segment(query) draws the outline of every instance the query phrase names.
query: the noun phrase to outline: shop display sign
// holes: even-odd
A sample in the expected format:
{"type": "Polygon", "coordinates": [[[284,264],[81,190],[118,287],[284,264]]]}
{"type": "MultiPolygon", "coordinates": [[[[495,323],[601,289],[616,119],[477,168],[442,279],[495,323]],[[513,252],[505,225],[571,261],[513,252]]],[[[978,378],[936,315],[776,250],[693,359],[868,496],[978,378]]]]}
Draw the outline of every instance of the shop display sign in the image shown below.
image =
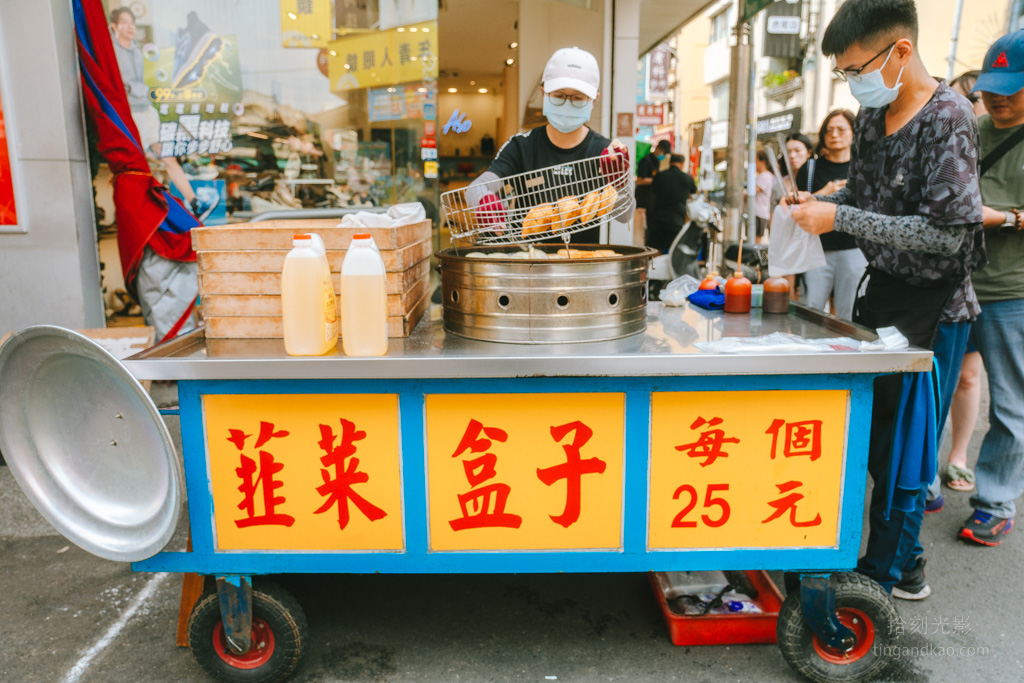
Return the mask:
{"type": "Polygon", "coordinates": [[[225,152],[232,148],[231,125],[233,117],[244,111],[241,101],[243,89],[237,42],[234,35],[219,35],[210,30],[194,13],[190,13],[190,23],[178,33],[190,35],[189,41],[179,40],[176,45],[158,46],[152,43],[144,45],[144,80],[150,88],[149,97],[160,117],[159,140],[160,157],[225,152]]]}
{"type": "Polygon", "coordinates": [[[467,118],[467,114],[456,108],[452,113],[442,129],[442,135],[446,135],[450,133],[464,133],[470,130],[472,126],[472,121],[467,118]]]}
{"type": "MultiPolygon", "coordinates": [[[[667,45],[660,45],[647,56],[648,63],[647,76],[647,98],[667,98],[669,94],[669,74],[671,66],[671,53],[667,45]]],[[[637,125],[650,125],[640,123],[637,125]]]]}
{"type": "Polygon", "coordinates": [[[331,89],[336,92],[348,90],[436,79],[438,54],[436,21],[372,33],[344,36],[330,43],[328,69],[331,89]]]}
{"type": "Polygon", "coordinates": [[[496,550],[621,549],[622,523],[624,430],[624,393],[575,393],[570,395],[546,394],[426,395],[426,436],[430,546],[431,551],[496,550]]]}
{"type": "Polygon", "coordinates": [[[652,394],[652,428],[648,548],[652,549],[804,547],[834,547],[837,543],[848,409],[848,391],[677,392],[652,394]]]}
{"type": "Polygon", "coordinates": [[[14,189],[14,183],[12,171],[11,154],[4,118],[2,99],[0,102],[0,226],[17,226],[17,210],[14,189]]]}
{"type": "Polygon", "coordinates": [[[207,452],[217,550],[402,550],[404,546],[398,400],[396,395],[305,395],[253,395],[208,395],[203,398],[207,452]]]}
{"type": "Polygon", "coordinates": [[[640,126],[660,126],[665,124],[665,114],[666,104],[638,104],[636,110],[636,124],[640,126]]]}
{"type": "Polygon", "coordinates": [[[332,14],[333,0],[280,0],[282,46],[288,48],[326,48],[332,37],[332,14]]]}
{"type": "Polygon", "coordinates": [[[370,122],[379,122],[423,118],[424,114],[423,109],[427,99],[427,93],[414,86],[399,86],[384,88],[369,88],[369,98],[368,117],[370,122]]]}
{"type": "Polygon", "coordinates": [[[437,179],[439,172],[439,163],[435,160],[429,160],[424,162],[424,178],[429,179],[437,179]]]}

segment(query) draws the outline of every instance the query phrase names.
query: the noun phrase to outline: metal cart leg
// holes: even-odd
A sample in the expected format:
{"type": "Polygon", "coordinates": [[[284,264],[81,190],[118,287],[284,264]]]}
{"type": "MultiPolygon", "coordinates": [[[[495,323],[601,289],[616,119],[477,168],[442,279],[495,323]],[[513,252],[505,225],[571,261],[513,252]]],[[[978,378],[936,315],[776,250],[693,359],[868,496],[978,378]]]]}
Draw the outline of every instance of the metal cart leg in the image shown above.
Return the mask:
{"type": "Polygon", "coordinates": [[[243,654],[249,651],[252,645],[252,597],[251,578],[247,576],[223,576],[216,579],[217,590],[225,637],[230,650],[237,654],[243,654]]]}
{"type": "Polygon", "coordinates": [[[812,631],[826,644],[831,647],[844,650],[851,648],[856,641],[855,634],[848,628],[839,622],[836,613],[835,590],[830,581],[831,574],[802,574],[800,585],[800,595],[803,618],[812,631]]]}

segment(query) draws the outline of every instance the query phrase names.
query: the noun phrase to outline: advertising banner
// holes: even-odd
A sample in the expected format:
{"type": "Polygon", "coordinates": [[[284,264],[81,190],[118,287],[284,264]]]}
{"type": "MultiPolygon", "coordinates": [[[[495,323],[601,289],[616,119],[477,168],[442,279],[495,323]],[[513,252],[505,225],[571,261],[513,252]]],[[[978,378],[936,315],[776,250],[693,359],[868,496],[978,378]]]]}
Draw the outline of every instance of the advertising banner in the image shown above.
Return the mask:
{"type": "Polygon", "coordinates": [[[332,10],[333,0],[280,0],[282,46],[289,48],[325,48],[333,37],[332,10]]]}
{"type": "Polygon", "coordinates": [[[345,36],[330,43],[328,70],[332,92],[436,79],[438,49],[436,23],[429,22],[421,24],[368,34],[345,36]]]}
{"type": "Polygon", "coordinates": [[[15,199],[10,149],[7,137],[3,111],[2,101],[0,101],[0,226],[12,226],[17,225],[17,209],[15,199]]]}

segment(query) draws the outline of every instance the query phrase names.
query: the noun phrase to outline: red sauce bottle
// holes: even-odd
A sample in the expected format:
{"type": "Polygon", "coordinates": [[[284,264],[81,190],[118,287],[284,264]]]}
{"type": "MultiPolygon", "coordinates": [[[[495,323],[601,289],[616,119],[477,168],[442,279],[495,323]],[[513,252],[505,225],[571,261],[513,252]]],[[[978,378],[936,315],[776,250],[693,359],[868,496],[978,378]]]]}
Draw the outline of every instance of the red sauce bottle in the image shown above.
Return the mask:
{"type": "Polygon", "coordinates": [[[708,274],[704,280],[700,284],[698,288],[700,290],[713,290],[718,288],[719,284],[714,274],[708,274]]]}
{"type": "Polygon", "coordinates": [[[748,313],[751,309],[751,281],[743,276],[741,272],[735,272],[733,277],[727,280],[724,289],[725,297],[724,310],[728,313],[748,313]]]}
{"type": "Polygon", "coordinates": [[[789,281],[785,278],[778,277],[776,278],[770,278],[764,282],[764,290],[762,304],[762,308],[765,313],[771,313],[784,314],[789,312],[790,292],[789,281]]]}

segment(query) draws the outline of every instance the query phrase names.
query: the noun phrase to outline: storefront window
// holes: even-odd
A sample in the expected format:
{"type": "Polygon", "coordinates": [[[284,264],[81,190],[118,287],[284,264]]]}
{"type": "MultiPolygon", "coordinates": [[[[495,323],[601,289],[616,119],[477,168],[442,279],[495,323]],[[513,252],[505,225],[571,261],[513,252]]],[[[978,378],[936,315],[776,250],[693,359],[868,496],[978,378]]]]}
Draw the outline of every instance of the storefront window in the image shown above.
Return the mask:
{"type": "MultiPolygon", "coordinates": [[[[136,124],[158,175],[210,225],[251,220],[260,213],[304,209],[339,209],[421,201],[432,219],[437,215],[436,149],[428,142],[436,123],[437,49],[437,0],[106,0],[115,46],[136,124]]],[[[97,179],[98,202],[102,205],[106,195],[103,177],[97,179]]]]}

